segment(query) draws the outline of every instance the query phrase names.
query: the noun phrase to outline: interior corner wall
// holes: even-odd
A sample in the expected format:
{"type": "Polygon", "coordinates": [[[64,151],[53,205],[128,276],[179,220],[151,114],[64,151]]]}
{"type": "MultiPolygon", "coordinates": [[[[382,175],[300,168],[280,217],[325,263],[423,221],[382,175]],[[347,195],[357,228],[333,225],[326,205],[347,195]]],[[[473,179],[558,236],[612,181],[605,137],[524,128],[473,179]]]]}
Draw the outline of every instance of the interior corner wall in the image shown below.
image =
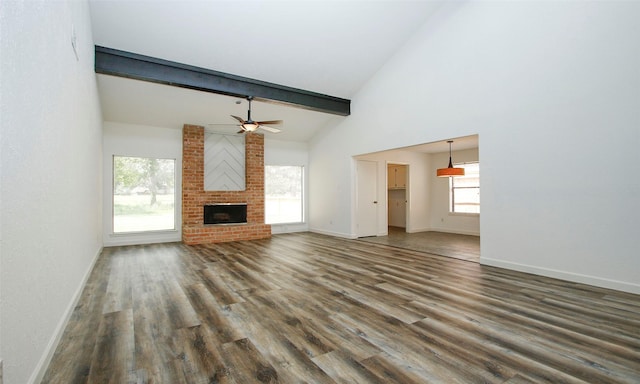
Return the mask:
{"type": "Polygon", "coordinates": [[[1,257],[0,298],[0,357],[4,363],[4,383],[32,383],[39,382],[102,246],[101,218],[102,148],[102,121],[94,70],[94,48],[87,1],[50,1],[0,1],[0,93],[1,202],[0,249],[1,257]],[[71,44],[74,33],[76,37],[77,57],[71,44]]]}
{"type": "Polygon", "coordinates": [[[309,195],[309,166],[308,147],[307,143],[286,141],[271,139],[265,136],[264,145],[264,157],[265,166],[269,165],[290,166],[303,166],[304,173],[303,178],[304,183],[303,188],[303,210],[304,218],[303,223],[281,224],[271,224],[272,234],[283,233],[300,232],[309,231],[308,219],[309,195]]]}
{"type": "Polygon", "coordinates": [[[102,225],[103,231],[104,245],[109,246],[171,242],[181,241],[182,209],[181,199],[182,171],[182,133],[180,129],[136,125],[113,122],[104,122],[103,160],[103,211],[105,212],[102,225]],[[145,233],[113,234],[113,191],[113,155],[122,156],[176,159],[175,180],[175,230],[155,231],[145,233]]]}
{"type": "Polygon", "coordinates": [[[344,236],[351,236],[354,217],[354,155],[479,134],[482,168],[481,263],[627,291],[640,293],[640,260],[637,256],[640,240],[636,232],[640,225],[640,183],[632,175],[640,174],[640,50],[640,2],[446,2],[352,99],[352,114],[336,126],[322,132],[310,142],[311,230],[344,236]]]}

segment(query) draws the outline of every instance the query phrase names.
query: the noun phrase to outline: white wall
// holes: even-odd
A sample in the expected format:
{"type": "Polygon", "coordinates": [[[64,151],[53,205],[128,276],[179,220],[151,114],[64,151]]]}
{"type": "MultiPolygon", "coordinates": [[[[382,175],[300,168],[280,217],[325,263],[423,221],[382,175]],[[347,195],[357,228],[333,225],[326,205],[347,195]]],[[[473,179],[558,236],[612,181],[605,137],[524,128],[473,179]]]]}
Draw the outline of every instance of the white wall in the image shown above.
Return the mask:
{"type": "Polygon", "coordinates": [[[336,127],[322,132],[310,142],[311,229],[349,237],[353,224],[353,155],[471,135],[479,133],[482,168],[481,262],[490,264],[640,293],[639,223],[640,187],[636,174],[640,173],[640,50],[640,2],[447,2],[352,99],[352,114],[336,127]]]}
{"type": "MultiPolygon", "coordinates": [[[[472,235],[480,235],[480,216],[477,214],[472,214],[450,213],[449,178],[440,178],[436,176],[437,169],[448,166],[449,157],[448,153],[430,154],[432,168],[428,173],[430,176],[429,180],[430,186],[430,205],[431,209],[430,222],[430,229],[434,231],[447,232],[472,235]]],[[[479,161],[478,149],[469,149],[471,150],[452,151],[452,158],[455,163],[470,162],[479,161]]],[[[483,189],[482,180],[483,176],[482,171],[482,164],[480,164],[481,206],[481,215],[482,213],[482,193],[483,189]]]]}
{"type": "Polygon", "coordinates": [[[0,1],[1,28],[0,59],[1,191],[1,239],[0,356],[4,361],[4,382],[10,384],[38,382],[54,349],[91,268],[102,247],[101,222],[102,145],[101,118],[94,71],[94,51],[87,3],[78,1],[59,2],[31,1],[0,1]],[[72,48],[72,29],[77,37],[78,60],[72,48]]]}
{"type": "Polygon", "coordinates": [[[178,129],[135,125],[112,122],[104,122],[103,162],[103,212],[103,237],[105,246],[154,243],[181,241],[182,237],[181,232],[182,218],[181,214],[182,156],[182,130],[178,129]],[[113,201],[112,197],[113,179],[113,155],[122,156],[176,159],[175,202],[176,221],[174,230],[154,231],[146,233],[118,234],[113,234],[113,201]]]}
{"type": "Polygon", "coordinates": [[[306,231],[308,231],[308,225],[309,183],[309,168],[308,147],[307,143],[293,142],[288,141],[276,140],[265,137],[264,160],[264,165],[297,166],[304,166],[304,175],[303,196],[304,204],[303,209],[305,218],[303,223],[297,224],[271,224],[272,234],[306,231]]]}

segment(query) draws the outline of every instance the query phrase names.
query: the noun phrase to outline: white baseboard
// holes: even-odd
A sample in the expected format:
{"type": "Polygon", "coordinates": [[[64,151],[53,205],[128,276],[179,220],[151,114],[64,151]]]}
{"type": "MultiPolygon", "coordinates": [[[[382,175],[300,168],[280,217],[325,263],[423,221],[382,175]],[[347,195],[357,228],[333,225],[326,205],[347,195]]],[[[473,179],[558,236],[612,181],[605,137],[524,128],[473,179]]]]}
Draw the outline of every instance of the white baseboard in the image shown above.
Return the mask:
{"type": "Polygon", "coordinates": [[[480,236],[480,233],[475,231],[471,231],[454,229],[440,228],[435,227],[437,228],[432,227],[424,230],[420,230],[412,231],[411,233],[417,232],[430,231],[448,233],[465,235],[480,236]]]}
{"type": "Polygon", "coordinates": [[[41,382],[43,378],[60,341],[66,327],[71,316],[81,297],[82,293],[98,259],[104,249],[101,246],[89,266],[82,280],[72,298],[56,328],[54,334],[45,349],[45,352],[42,356],[28,382],[30,384],[36,384],[41,382]]]}
{"type": "Polygon", "coordinates": [[[481,255],[480,264],[513,270],[548,277],[605,288],[636,294],[640,294],[640,285],[632,283],[607,279],[598,277],[579,274],[556,270],[511,262],[483,257],[481,255]]]}
{"type": "Polygon", "coordinates": [[[274,234],[295,233],[296,232],[305,232],[309,231],[308,224],[304,223],[301,224],[297,223],[292,224],[271,224],[271,233],[274,234]]]}
{"type": "Polygon", "coordinates": [[[358,235],[352,234],[347,234],[336,232],[328,231],[317,229],[312,228],[308,231],[315,233],[331,236],[349,239],[356,239],[358,235]]]}
{"type": "Polygon", "coordinates": [[[406,232],[409,233],[414,233],[427,232],[432,230],[433,229],[426,227],[428,228],[416,228],[406,229],[406,232]]]}

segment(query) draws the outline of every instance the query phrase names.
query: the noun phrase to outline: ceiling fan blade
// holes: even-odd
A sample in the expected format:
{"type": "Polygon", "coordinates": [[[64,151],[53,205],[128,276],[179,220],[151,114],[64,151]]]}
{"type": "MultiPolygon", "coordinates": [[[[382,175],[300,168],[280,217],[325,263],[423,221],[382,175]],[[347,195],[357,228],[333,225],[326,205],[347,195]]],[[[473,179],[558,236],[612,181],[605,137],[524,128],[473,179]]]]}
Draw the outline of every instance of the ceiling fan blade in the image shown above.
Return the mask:
{"type": "Polygon", "coordinates": [[[259,125],[258,128],[265,130],[272,133],[277,133],[281,132],[281,130],[276,128],[266,126],[262,125],[259,125]]]}
{"type": "Polygon", "coordinates": [[[263,125],[279,125],[283,123],[283,121],[281,120],[273,120],[269,121],[260,121],[256,122],[257,124],[262,126],[263,125]]]}
{"type": "Polygon", "coordinates": [[[231,117],[232,117],[238,121],[242,124],[246,123],[245,122],[245,120],[237,116],[231,115],[231,117]]]}

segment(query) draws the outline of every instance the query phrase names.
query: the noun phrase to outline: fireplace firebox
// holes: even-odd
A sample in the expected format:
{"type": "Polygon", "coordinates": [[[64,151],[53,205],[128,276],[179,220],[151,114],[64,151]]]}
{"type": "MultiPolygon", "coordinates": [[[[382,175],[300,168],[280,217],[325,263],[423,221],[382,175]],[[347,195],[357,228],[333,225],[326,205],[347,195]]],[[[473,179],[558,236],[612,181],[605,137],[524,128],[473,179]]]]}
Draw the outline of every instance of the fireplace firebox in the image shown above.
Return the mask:
{"type": "Polygon", "coordinates": [[[204,205],[204,224],[214,224],[218,225],[233,224],[247,224],[247,203],[221,203],[219,204],[212,204],[204,205]]]}

